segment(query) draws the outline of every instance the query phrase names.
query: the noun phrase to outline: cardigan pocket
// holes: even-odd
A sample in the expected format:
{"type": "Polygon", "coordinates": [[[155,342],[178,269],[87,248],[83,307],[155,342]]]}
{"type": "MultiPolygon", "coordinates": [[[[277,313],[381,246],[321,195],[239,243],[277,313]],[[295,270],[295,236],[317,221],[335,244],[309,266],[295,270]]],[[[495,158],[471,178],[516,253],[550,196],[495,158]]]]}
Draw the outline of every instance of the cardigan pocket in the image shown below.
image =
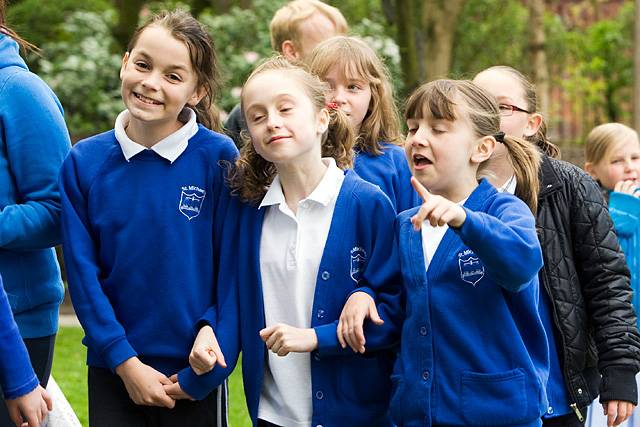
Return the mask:
{"type": "Polygon", "coordinates": [[[536,417],[535,413],[529,415],[529,394],[532,390],[527,390],[524,370],[519,368],[508,371],[488,374],[466,371],[461,374],[461,411],[466,422],[471,425],[484,426],[503,426],[521,423],[536,417]]]}
{"type": "Polygon", "coordinates": [[[391,418],[393,422],[396,426],[403,426],[403,407],[402,403],[404,399],[404,389],[405,391],[404,382],[402,375],[394,374],[391,377],[392,386],[391,393],[391,398],[389,406],[389,411],[391,418]]]}
{"type": "Polygon", "coordinates": [[[347,357],[340,363],[339,386],[339,391],[346,400],[360,404],[378,404],[386,406],[389,401],[391,384],[390,383],[390,376],[393,365],[393,361],[384,353],[380,353],[373,357],[369,357],[360,355],[355,355],[347,357]]]}

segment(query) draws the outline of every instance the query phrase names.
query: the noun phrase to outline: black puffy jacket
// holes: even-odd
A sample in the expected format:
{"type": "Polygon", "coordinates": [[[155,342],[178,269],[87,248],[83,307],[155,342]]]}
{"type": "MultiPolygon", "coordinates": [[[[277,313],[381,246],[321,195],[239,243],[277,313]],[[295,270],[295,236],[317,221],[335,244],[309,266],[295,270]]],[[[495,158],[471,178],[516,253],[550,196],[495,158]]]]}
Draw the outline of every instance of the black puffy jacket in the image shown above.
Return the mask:
{"type": "Polygon", "coordinates": [[[638,404],[635,376],[640,367],[640,339],[636,325],[636,316],[631,301],[630,274],[613,228],[613,224],[597,184],[577,166],[544,156],[541,168],[541,184],[537,216],[537,229],[543,252],[545,265],[539,274],[540,283],[552,300],[555,332],[560,361],[571,400],[579,408],[586,407],[599,393],[600,401],[621,400],[638,404]]]}

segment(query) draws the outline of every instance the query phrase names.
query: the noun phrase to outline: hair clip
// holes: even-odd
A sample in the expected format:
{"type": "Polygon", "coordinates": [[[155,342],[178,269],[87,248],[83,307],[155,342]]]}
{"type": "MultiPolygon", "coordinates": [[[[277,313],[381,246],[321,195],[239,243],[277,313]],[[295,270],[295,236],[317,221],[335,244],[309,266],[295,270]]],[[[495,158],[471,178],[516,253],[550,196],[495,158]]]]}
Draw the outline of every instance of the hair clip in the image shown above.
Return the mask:
{"type": "Polygon", "coordinates": [[[496,140],[497,141],[501,143],[505,143],[504,142],[505,133],[501,131],[493,135],[496,140]]]}
{"type": "Polygon", "coordinates": [[[330,102],[326,103],[325,107],[330,110],[338,110],[339,108],[338,104],[335,102],[330,102]]]}

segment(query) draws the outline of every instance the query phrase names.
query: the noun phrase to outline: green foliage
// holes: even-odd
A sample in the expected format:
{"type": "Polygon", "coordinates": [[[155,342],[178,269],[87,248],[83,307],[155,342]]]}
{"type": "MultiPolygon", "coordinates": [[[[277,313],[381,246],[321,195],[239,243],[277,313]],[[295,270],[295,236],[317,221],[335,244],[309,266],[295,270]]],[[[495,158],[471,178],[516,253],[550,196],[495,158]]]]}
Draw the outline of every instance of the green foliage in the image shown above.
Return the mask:
{"type": "Polygon", "coordinates": [[[7,13],[7,21],[23,38],[39,46],[57,39],[61,36],[60,31],[60,26],[70,14],[78,11],[103,12],[111,8],[109,0],[57,0],[53,1],[31,0],[23,0],[18,3],[9,7],[7,13]]]}
{"type": "Polygon", "coordinates": [[[92,12],[74,12],[60,28],[59,39],[43,44],[44,57],[39,61],[40,75],[51,87],[60,99],[65,111],[65,118],[71,134],[74,139],[94,134],[112,128],[116,116],[123,108],[119,90],[120,86],[118,73],[121,59],[120,55],[111,53],[110,48],[113,42],[111,27],[114,23],[114,14],[112,10],[99,14],[92,12]]]}

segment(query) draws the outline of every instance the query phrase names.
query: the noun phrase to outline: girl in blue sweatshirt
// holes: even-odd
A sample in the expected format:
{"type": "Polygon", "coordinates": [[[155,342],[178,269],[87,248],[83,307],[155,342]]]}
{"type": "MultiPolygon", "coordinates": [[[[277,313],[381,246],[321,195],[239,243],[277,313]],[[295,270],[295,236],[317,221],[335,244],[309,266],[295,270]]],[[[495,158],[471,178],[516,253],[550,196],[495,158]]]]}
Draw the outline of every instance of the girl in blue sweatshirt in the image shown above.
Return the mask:
{"type": "Polygon", "coordinates": [[[394,369],[391,409],[394,420],[398,426],[540,426],[540,415],[546,411],[545,387],[549,365],[546,338],[538,312],[538,270],[543,265],[533,217],[536,195],[531,193],[527,205],[511,194],[499,193],[485,180],[478,180],[497,144],[503,144],[512,156],[517,177],[530,183],[529,188],[536,189],[538,153],[523,141],[499,132],[500,118],[495,99],[469,81],[438,80],[424,85],[414,92],[408,101],[405,115],[409,131],[405,146],[407,157],[414,176],[412,182],[424,201],[423,206],[399,214],[396,224],[406,297],[406,318],[402,327],[401,353],[394,369]]]}
{"type": "Polygon", "coordinates": [[[308,63],[312,72],[318,75],[330,85],[329,99],[348,116],[357,136],[354,148],[356,153],[353,168],[362,179],[377,185],[389,197],[397,213],[419,205],[419,198],[410,185],[410,173],[406,158],[401,147],[402,141],[399,115],[394,102],[393,89],[387,68],[374,51],[364,40],[355,37],[337,36],[324,41],[315,48],[308,59],[308,63]]]}
{"type": "Polygon", "coordinates": [[[39,427],[44,421],[47,415],[48,411],[52,409],[52,401],[48,394],[39,383],[31,364],[27,350],[19,334],[18,328],[13,318],[6,294],[0,277],[0,384],[11,421],[17,426],[39,427]]]}
{"type": "MultiPolygon", "coordinates": [[[[58,327],[58,310],[65,294],[54,247],[61,242],[60,221],[60,196],[57,183],[60,167],[70,147],[69,135],[64,121],[62,108],[56,96],[40,78],[31,72],[19,54],[20,46],[26,50],[35,48],[5,25],[5,0],[0,0],[0,270],[16,324],[26,347],[34,370],[41,384],[46,387],[52,367],[55,338],[58,327]]],[[[8,427],[14,425],[2,400],[0,389],[0,427],[8,427]]]]}
{"type": "Polygon", "coordinates": [[[64,251],[71,295],[77,315],[85,330],[89,373],[89,417],[91,426],[140,425],[155,426],[174,425],[207,426],[225,424],[225,391],[202,393],[211,384],[204,378],[197,378],[188,365],[188,356],[193,340],[193,324],[215,301],[221,232],[226,208],[223,171],[219,164],[221,160],[232,161],[238,154],[231,140],[206,128],[202,123],[212,123],[207,114],[217,87],[217,68],[212,41],[202,26],[186,12],[162,12],[136,31],[123,59],[120,72],[123,100],[127,108],[116,120],[115,129],[80,142],[73,149],[63,165],[61,183],[63,211],[64,251]],[[201,401],[181,400],[190,397],[201,401]]]}
{"type": "Polygon", "coordinates": [[[237,195],[227,217],[227,260],[223,262],[227,282],[238,285],[225,287],[229,293],[219,299],[217,317],[207,319],[209,325],[202,328],[194,345],[192,367],[202,371],[211,369],[216,360],[207,354],[215,347],[213,329],[227,360],[237,358],[240,340],[243,353],[242,364],[247,405],[254,425],[301,426],[319,425],[340,426],[391,426],[388,409],[391,386],[389,377],[395,357],[393,346],[398,340],[401,282],[393,229],[395,213],[387,197],[375,186],[363,180],[350,170],[352,159],[352,129],[342,111],[325,107],[326,85],[318,78],[281,58],[275,58],[256,69],[243,88],[241,103],[252,141],[244,146],[230,177],[231,186],[237,195]],[[359,288],[374,296],[380,318],[377,325],[367,324],[368,340],[365,354],[355,353],[339,344],[337,331],[340,313],[344,304],[359,288]],[[227,325],[236,321],[240,331],[233,334],[227,325]]]}

